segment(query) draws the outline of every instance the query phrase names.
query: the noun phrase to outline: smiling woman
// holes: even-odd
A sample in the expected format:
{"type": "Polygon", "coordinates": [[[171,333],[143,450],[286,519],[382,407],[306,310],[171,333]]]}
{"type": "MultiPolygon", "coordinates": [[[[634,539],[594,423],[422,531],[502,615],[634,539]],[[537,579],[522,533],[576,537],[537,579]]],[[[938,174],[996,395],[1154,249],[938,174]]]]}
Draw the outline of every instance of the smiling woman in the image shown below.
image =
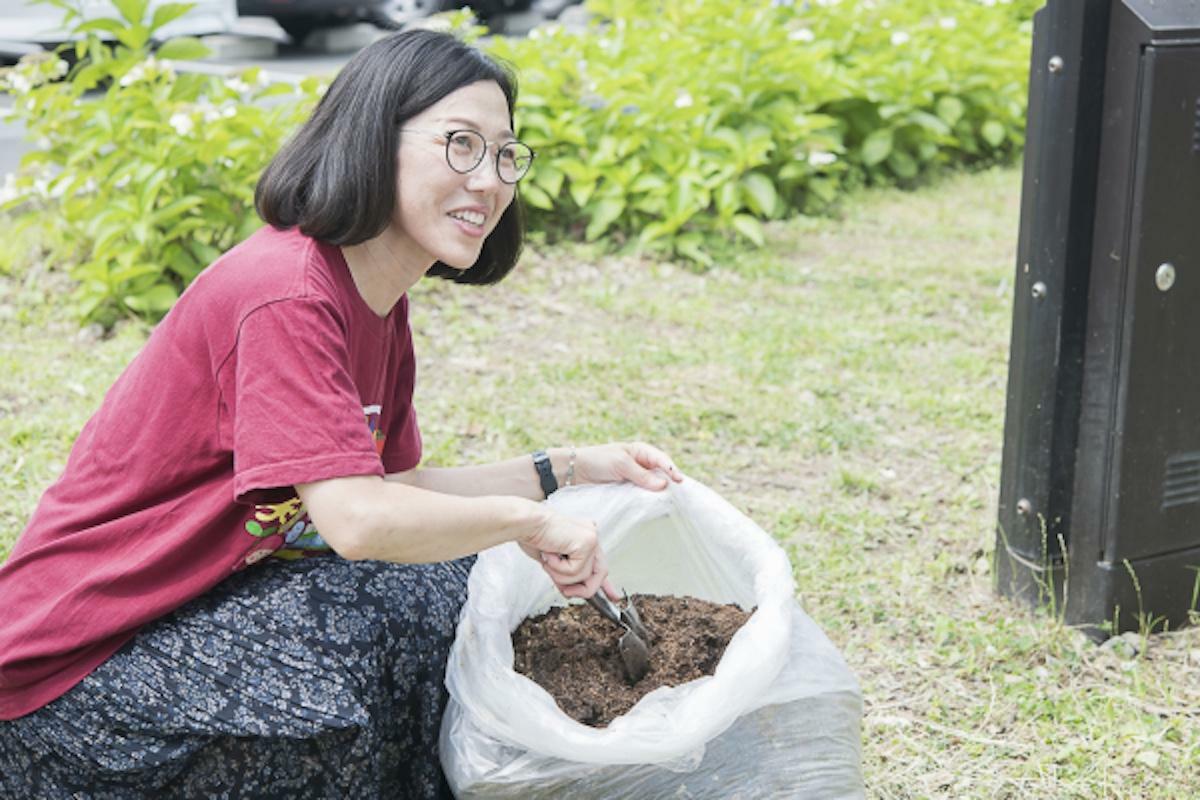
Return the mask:
{"type": "Polygon", "coordinates": [[[515,188],[533,157],[514,135],[515,80],[499,63],[446,34],[415,30],[390,36],[363,50],[345,67],[309,119],[263,172],[255,199],[266,225],[204,270],[161,323],[80,433],[62,477],[46,492],[0,574],[0,797],[438,797],[448,793],[438,760],[437,735],[446,698],[443,674],[474,553],[515,541],[568,597],[615,596],[593,521],[563,515],[538,502],[562,485],[629,481],[655,491],[682,477],[665,453],[643,443],[553,449],[486,465],[421,469],[421,440],[412,399],[416,371],[406,291],[426,274],[479,285],[501,281],[516,265],[523,234],[515,188]]]}

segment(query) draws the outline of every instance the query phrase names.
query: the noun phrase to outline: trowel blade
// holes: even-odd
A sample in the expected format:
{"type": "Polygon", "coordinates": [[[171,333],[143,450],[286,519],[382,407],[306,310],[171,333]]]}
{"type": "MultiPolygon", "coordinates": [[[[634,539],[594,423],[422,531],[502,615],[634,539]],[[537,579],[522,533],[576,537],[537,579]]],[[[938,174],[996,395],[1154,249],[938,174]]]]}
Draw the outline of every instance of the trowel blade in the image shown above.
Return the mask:
{"type": "Polygon", "coordinates": [[[647,646],[631,629],[621,636],[618,645],[620,654],[624,664],[626,675],[634,684],[640,681],[649,672],[649,654],[647,646]]]}
{"type": "Polygon", "coordinates": [[[626,594],[625,606],[621,611],[621,619],[647,646],[652,640],[650,634],[642,622],[639,614],[631,599],[626,594]]]}

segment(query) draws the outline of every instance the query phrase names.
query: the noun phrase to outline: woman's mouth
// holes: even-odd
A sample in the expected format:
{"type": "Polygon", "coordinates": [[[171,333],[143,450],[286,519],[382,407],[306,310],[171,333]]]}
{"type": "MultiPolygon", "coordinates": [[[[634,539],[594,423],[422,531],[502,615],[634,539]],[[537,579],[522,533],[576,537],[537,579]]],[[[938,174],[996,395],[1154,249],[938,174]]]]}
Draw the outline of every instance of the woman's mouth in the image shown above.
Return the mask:
{"type": "Polygon", "coordinates": [[[483,212],[472,210],[460,210],[451,212],[447,215],[456,221],[460,223],[460,228],[465,229],[468,233],[477,234],[482,232],[487,218],[483,212]]]}

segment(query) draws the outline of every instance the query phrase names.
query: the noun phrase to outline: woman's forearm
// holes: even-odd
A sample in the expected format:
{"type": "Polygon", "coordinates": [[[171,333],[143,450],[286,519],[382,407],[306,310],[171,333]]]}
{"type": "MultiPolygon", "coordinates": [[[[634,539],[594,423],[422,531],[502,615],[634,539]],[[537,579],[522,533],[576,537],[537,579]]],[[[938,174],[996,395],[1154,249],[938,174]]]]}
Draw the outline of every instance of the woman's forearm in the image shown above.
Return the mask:
{"type": "MultiPolygon", "coordinates": [[[[387,475],[386,480],[445,494],[473,497],[500,495],[520,497],[532,500],[543,500],[544,496],[531,455],[524,455],[502,461],[485,464],[447,468],[423,468],[387,475]]],[[[565,484],[571,452],[568,448],[552,448],[547,451],[556,480],[560,486],[565,484]]]]}
{"type": "Polygon", "coordinates": [[[525,542],[538,535],[546,523],[547,513],[542,505],[521,498],[499,495],[464,498],[408,485],[383,482],[378,477],[363,476],[337,479],[297,487],[301,498],[323,538],[344,558],[384,560],[402,563],[422,563],[448,560],[477,552],[507,541],[525,542]]]}
{"type": "MultiPolygon", "coordinates": [[[[557,587],[567,596],[589,597],[601,587],[606,574],[595,521],[559,514],[540,501],[544,495],[538,472],[530,455],[478,466],[414,470],[387,476],[350,476],[296,485],[300,498],[326,543],[346,558],[408,562],[441,561],[477,552],[506,541],[517,541],[528,555],[538,559],[557,587]]],[[[590,446],[578,449],[557,448],[547,452],[557,483],[603,484],[627,481],[646,490],[661,491],[684,477],[666,454],[650,445],[638,442],[590,446]]]]}

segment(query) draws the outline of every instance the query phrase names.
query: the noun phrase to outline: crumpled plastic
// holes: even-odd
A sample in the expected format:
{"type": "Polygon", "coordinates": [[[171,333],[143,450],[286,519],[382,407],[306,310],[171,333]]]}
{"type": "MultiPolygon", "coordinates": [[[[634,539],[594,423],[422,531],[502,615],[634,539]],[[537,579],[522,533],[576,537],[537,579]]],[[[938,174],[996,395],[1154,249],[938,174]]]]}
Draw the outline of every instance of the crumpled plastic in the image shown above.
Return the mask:
{"type": "Polygon", "coordinates": [[[721,798],[863,798],[861,767],[861,694],[857,680],[834,645],[796,603],[794,580],[786,552],[764,531],[711,490],[688,478],[657,493],[626,484],[572,487],[558,491],[547,501],[556,511],[597,521],[611,576],[619,589],[632,593],[688,595],[756,610],[730,643],[713,676],[651,692],[606,728],[595,729],[568,718],[544,689],[513,670],[512,631],[525,619],[566,603],[541,568],[512,542],[481,553],[470,575],[466,601],[449,658],[446,681],[451,696],[439,736],[442,765],[457,798],[721,798]]]}

